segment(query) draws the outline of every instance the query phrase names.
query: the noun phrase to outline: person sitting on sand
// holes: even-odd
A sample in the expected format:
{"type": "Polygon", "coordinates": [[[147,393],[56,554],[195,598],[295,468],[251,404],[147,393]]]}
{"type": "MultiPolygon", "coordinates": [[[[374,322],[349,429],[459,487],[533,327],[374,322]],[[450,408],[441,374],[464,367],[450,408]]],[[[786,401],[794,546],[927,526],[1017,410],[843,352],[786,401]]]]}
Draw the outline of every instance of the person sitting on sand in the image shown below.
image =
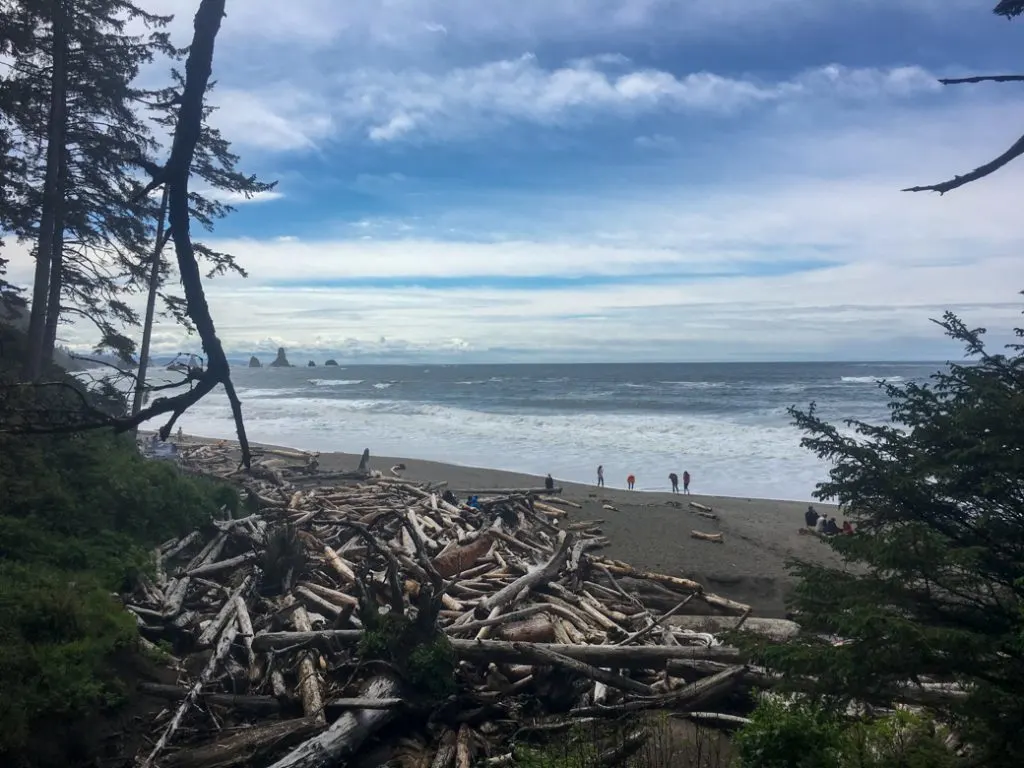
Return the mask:
{"type": "Polygon", "coordinates": [[[842,527],[842,533],[845,535],[851,535],[855,532],[852,525],[849,520],[844,520],[842,527]]]}
{"type": "Polygon", "coordinates": [[[825,530],[824,531],[826,535],[831,536],[837,535],[841,532],[839,527],[834,516],[829,518],[825,526],[825,530]]]}
{"type": "Polygon", "coordinates": [[[599,465],[597,468],[597,483],[598,487],[604,487],[605,484],[604,479],[604,474],[603,465],[599,465]]]}
{"type": "Polygon", "coordinates": [[[683,476],[683,494],[689,494],[690,492],[689,487],[691,478],[689,471],[684,471],[683,476]]]}
{"type": "Polygon", "coordinates": [[[627,478],[627,483],[628,489],[633,490],[635,483],[635,476],[631,473],[627,478]]]}
{"type": "Polygon", "coordinates": [[[827,518],[823,515],[820,515],[817,520],[814,527],[815,533],[819,535],[825,535],[825,530],[827,522],[827,518]]]}
{"type": "Polygon", "coordinates": [[[679,493],[679,479],[676,473],[673,472],[669,474],[669,478],[671,483],[671,493],[679,493]]]}
{"type": "Polygon", "coordinates": [[[544,483],[546,490],[550,491],[554,489],[554,481],[552,475],[549,473],[546,477],[544,483]]]}
{"type": "Polygon", "coordinates": [[[805,519],[806,527],[813,529],[815,527],[819,517],[817,512],[812,505],[809,505],[805,514],[805,519]]]}

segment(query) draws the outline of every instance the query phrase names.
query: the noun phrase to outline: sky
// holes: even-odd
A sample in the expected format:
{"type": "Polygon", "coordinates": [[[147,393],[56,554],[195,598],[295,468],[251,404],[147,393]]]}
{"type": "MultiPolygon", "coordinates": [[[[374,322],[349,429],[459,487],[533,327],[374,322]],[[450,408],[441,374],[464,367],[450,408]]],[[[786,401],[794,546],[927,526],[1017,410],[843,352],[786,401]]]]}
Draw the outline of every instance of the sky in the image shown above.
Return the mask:
{"type": "MultiPolygon", "coordinates": [[[[354,361],[851,360],[946,359],[957,354],[930,320],[950,308],[999,339],[1019,321],[1024,275],[1020,198],[1024,161],[945,196],[900,192],[901,187],[945,180],[998,156],[1024,132],[1021,84],[939,85],[937,77],[1017,72],[1024,26],[992,15],[993,0],[370,0],[229,0],[214,58],[214,121],[242,157],[242,169],[279,182],[274,192],[239,204],[237,212],[199,239],[236,256],[250,277],[219,277],[205,284],[214,321],[230,355],[263,355],[283,345],[294,360],[333,357],[354,361]]],[[[197,0],[143,0],[149,10],[175,13],[173,40],[187,45],[197,0]]],[[[200,342],[164,319],[153,336],[156,354],[198,350],[200,342]]],[[[63,341],[77,348],[91,342],[88,328],[63,328],[63,341]]],[[[29,282],[31,263],[14,253],[11,279],[29,282]]]]}

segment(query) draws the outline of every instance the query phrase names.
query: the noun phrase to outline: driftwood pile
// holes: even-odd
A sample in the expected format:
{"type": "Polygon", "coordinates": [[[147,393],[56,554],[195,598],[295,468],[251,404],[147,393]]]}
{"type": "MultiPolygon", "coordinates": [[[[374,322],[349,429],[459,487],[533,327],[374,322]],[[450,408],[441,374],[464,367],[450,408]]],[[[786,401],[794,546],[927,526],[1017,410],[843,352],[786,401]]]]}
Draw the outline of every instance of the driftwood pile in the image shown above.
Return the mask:
{"type": "Polygon", "coordinates": [[[240,473],[230,445],[206,445],[180,449],[181,465],[193,471],[235,480],[242,488],[245,510],[157,549],[155,578],[143,580],[126,605],[136,616],[143,641],[170,653],[179,670],[179,685],[142,684],[143,693],[167,701],[138,764],[204,768],[243,765],[306,768],[359,762],[380,766],[410,751],[423,766],[514,765],[514,747],[538,732],[550,732],[582,722],[656,709],[695,713],[743,681],[771,685],[771,676],[742,664],[737,650],[722,645],[713,634],[677,625],[672,616],[733,616],[731,627],[744,624],[749,607],[709,593],[694,581],[640,570],[597,554],[606,542],[596,521],[573,521],[551,491],[504,489],[500,495],[480,494],[475,506],[443,498],[443,487],[422,484],[369,471],[367,453],[355,472],[321,473],[314,455],[258,451],[251,472],[240,473]]]}

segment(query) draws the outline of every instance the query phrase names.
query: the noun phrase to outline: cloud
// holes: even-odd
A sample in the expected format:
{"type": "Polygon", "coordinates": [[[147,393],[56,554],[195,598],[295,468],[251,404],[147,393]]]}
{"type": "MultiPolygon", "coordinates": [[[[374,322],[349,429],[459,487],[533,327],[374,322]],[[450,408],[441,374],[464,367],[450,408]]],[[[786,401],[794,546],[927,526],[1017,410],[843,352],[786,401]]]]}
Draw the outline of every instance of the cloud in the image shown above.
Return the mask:
{"type": "Polygon", "coordinates": [[[214,90],[209,101],[217,108],[209,121],[231,140],[233,146],[243,149],[271,150],[276,151],[315,150],[321,141],[331,136],[335,131],[334,119],[316,95],[284,85],[277,87],[251,91],[228,88],[214,90]]]}
{"type": "Polygon", "coordinates": [[[248,197],[243,193],[224,190],[210,189],[206,190],[198,190],[199,193],[208,198],[235,206],[250,204],[256,204],[269,202],[283,198],[284,194],[276,189],[256,193],[248,197]]]}
{"type": "Polygon", "coordinates": [[[904,98],[939,90],[935,76],[916,66],[887,69],[854,69],[833,65],[808,70],[789,80],[769,82],[754,78],[733,78],[702,71],[681,75],[651,68],[612,73],[598,67],[602,62],[588,60],[553,69],[543,68],[535,56],[530,55],[447,71],[438,75],[416,70],[401,71],[363,70],[339,76],[337,97],[331,99],[338,124],[362,125],[372,141],[387,142],[413,137],[458,137],[512,120],[544,125],[561,125],[594,115],[627,118],[664,111],[727,114],[750,107],[808,99],[871,101],[887,97],[904,98]]]}

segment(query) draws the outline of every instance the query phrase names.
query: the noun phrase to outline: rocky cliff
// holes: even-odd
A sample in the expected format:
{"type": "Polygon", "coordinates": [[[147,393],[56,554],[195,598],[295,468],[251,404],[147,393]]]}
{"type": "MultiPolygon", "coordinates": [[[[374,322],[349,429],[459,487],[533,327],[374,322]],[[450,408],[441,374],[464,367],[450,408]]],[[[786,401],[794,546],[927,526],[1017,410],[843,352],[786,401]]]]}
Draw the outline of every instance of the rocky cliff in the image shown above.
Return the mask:
{"type": "Polygon", "coordinates": [[[332,359],[328,359],[324,364],[326,366],[336,367],[338,366],[338,362],[336,360],[332,359]]]}

